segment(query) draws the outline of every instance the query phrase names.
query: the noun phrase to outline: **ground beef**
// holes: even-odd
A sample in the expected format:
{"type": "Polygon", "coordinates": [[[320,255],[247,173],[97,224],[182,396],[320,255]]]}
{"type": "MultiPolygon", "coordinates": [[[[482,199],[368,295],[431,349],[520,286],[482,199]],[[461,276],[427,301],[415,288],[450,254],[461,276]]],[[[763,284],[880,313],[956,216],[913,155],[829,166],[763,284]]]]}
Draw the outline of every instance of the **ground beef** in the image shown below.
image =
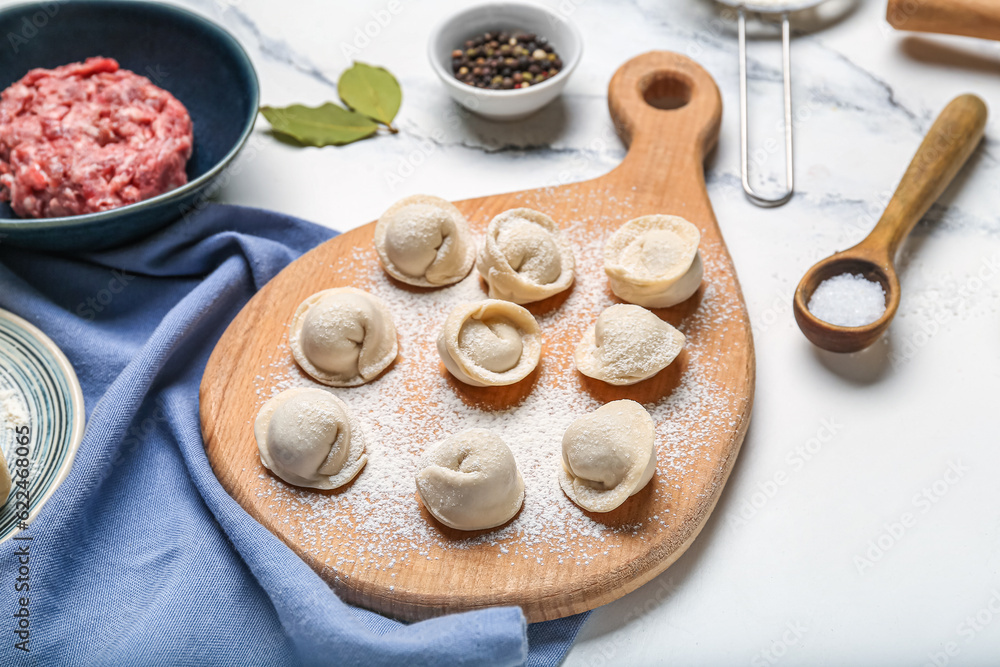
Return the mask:
{"type": "Polygon", "coordinates": [[[68,216],[107,210],[144,200],[186,184],[185,165],[192,152],[192,124],[188,112],[178,100],[145,77],[120,68],[115,60],[98,57],[49,70],[35,69],[0,94],[0,201],[9,201],[17,216],[35,218],[68,216]]]}

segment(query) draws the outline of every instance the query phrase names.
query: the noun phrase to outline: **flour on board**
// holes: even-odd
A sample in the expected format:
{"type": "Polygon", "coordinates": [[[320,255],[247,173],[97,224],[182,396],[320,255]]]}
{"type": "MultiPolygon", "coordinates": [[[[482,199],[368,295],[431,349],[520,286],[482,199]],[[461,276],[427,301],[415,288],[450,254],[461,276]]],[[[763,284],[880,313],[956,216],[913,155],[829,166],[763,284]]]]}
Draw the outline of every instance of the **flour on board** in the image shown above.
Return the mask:
{"type": "MultiPolygon", "coordinates": [[[[352,568],[398,568],[415,560],[431,559],[431,545],[448,550],[487,546],[512,565],[521,559],[583,564],[607,555],[610,545],[604,541],[611,533],[625,531],[641,540],[653,529],[671,525],[673,517],[661,511],[628,526],[605,525],[588,517],[562,493],[558,481],[563,433],[573,420],[603,404],[585,391],[571,358],[581,335],[613,301],[603,269],[603,238],[593,238],[580,223],[564,227],[577,258],[577,281],[565,302],[553,311],[537,316],[545,343],[538,379],[518,405],[494,410],[463,399],[454,380],[442,371],[435,343],[444,320],[454,305],[486,298],[477,271],[453,286],[419,294],[396,287],[384,274],[371,248],[356,248],[351,261],[357,266],[369,266],[364,283],[352,285],[379,296],[392,313],[399,332],[400,358],[383,376],[361,387],[334,390],[358,416],[366,429],[369,460],[366,468],[345,492],[330,496],[292,487],[269,475],[262,475],[257,496],[300,525],[304,547],[332,554],[324,565],[342,573],[348,563],[352,568]],[[447,436],[472,427],[496,430],[510,446],[524,477],[526,490],[523,510],[502,528],[461,540],[444,539],[438,528],[427,521],[417,502],[414,476],[424,448],[447,436]],[[420,400],[404,400],[415,385],[421,388],[420,400]]],[[[682,493],[674,479],[712,456],[705,444],[737,429],[743,404],[730,388],[716,383],[713,371],[727,363],[726,352],[707,348],[704,330],[726,331],[744,315],[733,291],[717,289],[712,281],[733,280],[716,258],[725,254],[704,241],[705,278],[700,300],[687,316],[670,322],[688,336],[686,366],[678,385],[666,396],[646,405],[656,425],[658,468],[650,487],[654,498],[682,493]]],[[[256,377],[255,387],[260,404],[284,388],[315,385],[297,369],[285,340],[256,377]]]]}

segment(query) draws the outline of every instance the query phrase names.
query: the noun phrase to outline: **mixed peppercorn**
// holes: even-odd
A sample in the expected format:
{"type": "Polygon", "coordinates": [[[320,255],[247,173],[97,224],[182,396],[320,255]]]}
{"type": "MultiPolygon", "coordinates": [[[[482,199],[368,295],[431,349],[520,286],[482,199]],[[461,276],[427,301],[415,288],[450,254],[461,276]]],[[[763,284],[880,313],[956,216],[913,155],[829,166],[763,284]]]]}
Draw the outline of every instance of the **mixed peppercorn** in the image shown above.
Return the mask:
{"type": "Polygon", "coordinates": [[[467,84],[481,88],[500,90],[523,88],[543,82],[556,75],[563,68],[563,63],[546,39],[530,33],[498,31],[485,33],[465,41],[464,48],[455,49],[452,53],[452,67],[455,78],[467,84]]]}

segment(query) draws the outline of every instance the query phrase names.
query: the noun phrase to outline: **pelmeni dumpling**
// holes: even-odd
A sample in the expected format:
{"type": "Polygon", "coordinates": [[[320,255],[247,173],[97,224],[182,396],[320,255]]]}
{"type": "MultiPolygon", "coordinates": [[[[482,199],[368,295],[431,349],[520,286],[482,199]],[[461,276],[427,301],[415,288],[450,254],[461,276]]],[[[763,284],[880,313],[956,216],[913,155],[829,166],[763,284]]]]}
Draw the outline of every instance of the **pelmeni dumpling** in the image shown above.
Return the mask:
{"type": "Polygon", "coordinates": [[[507,301],[491,300],[462,304],[453,309],[447,318],[437,341],[438,351],[448,371],[459,380],[474,386],[501,386],[516,383],[531,373],[539,362],[541,351],[541,338],[540,329],[535,319],[525,308],[507,301]]]}
{"type": "Polygon", "coordinates": [[[524,482],[511,450],[498,435],[483,429],[472,429],[454,435],[432,446],[424,456],[416,478],[418,494],[423,504],[436,519],[447,526],[460,530],[479,530],[497,527],[507,522],[519,511],[524,499],[524,482]]]}
{"type": "Polygon", "coordinates": [[[685,344],[684,334],[643,307],[626,304],[618,304],[605,309],[594,324],[585,333],[575,351],[575,362],[579,371],[585,375],[615,385],[630,385],[651,377],[674,361],[685,344]]]}
{"type": "Polygon", "coordinates": [[[452,284],[461,280],[469,273],[475,260],[475,247],[470,234],[467,221],[460,211],[448,201],[434,196],[414,195],[403,199],[391,206],[377,221],[374,234],[375,247],[383,268],[393,277],[407,284],[425,287],[435,287],[452,284]]]}
{"type": "Polygon", "coordinates": [[[294,314],[290,328],[290,345],[295,359],[302,369],[319,382],[333,386],[356,386],[374,379],[395,359],[398,349],[396,330],[389,311],[380,300],[368,292],[352,288],[332,288],[314,294],[302,302],[294,314]]]}
{"type": "Polygon", "coordinates": [[[623,300],[649,308],[663,308],[673,306],[691,297],[702,283],[703,265],[699,250],[700,230],[682,217],[670,215],[647,215],[627,222],[612,235],[604,249],[604,266],[612,291],[623,300]]]}
{"type": "Polygon", "coordinates": [[[352,480],[366,464],[365,443],[361,427],[346,405],[328,391],[320,388],[300,388],[287,389],[266,402],[255,419],[254,432],[263,465],[285,481],[293,485],[321,489],[335,489],[352,480]]]}
{"type": "Polygon", "coordinates": [[[607,404],[593,412],[575,420],[565,432],[562,445],[562,457],[563,469],[560,473],[560,485],[568,497],[583,509],[595,512],[609,512],[620,506],[632,495],[638,493],[651,479],[656,467],[656,452],[654,444],[654,426],[652,418],[640,404],[630,400],[618,400],[607,404]]]}
{"type": "Polygon", "coordinates": [[[478,257],[477,268],[489,287],[489,297],[521,304],[539,301],[570,288],[574,278],[574,258],[570,245],[560,232],[555,222],[548,215],[526,208],[507,210],[495,217],[488,226],[485,244],[478,257]]]}

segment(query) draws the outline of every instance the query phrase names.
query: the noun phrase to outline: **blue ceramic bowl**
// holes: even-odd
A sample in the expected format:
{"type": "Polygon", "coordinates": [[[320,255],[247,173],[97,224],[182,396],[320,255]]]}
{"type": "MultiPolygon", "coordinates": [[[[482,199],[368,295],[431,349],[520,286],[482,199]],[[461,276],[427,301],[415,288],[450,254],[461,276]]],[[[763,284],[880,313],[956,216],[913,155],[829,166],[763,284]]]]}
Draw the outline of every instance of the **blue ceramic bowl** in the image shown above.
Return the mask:
{"type": "Polygon", "coordinates": [[[188,184],[162,195],[113,210],[70,217],[37,219],[17,218],[7,203],[0,204],[0,240],[16,245],[62,251],[97,249],[118,245],[147,234],[183,216],[206,197],[205,191],[244,146],[253,128],[259,103],[259,86],[252,63],[237,41],[219,26],[182,9],[155,3],[114,0],[72,0],[65,2],[42,2],[12,6],[0,10],[0,89],[6,88],[35,67],[51,68],[95,56],[114,57],[122,67],[146,76],[178,98],[188,109],[194,125],[194,148],[187,166],[188,184]]]}

